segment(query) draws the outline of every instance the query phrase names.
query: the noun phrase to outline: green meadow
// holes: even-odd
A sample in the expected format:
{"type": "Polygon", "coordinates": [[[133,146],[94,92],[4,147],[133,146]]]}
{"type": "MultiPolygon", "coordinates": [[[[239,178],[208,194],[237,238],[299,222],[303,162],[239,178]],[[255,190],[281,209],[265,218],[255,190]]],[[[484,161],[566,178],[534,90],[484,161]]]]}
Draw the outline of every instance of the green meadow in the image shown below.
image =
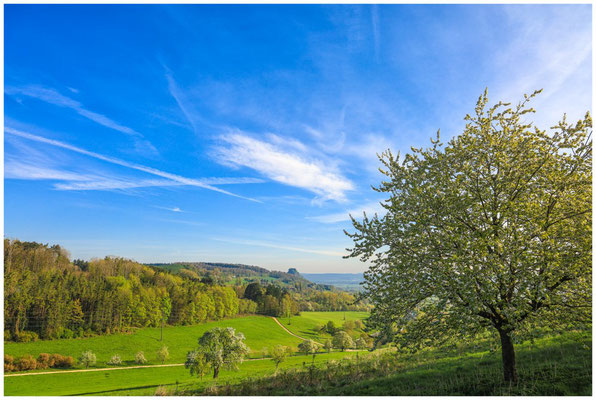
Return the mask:
{"type": "Polygon", "coordinates": [[[112,355],[117,354],[121,356],[124,365],[133,365],[135,354],[139,351],[143,351],[149,364],[158,364],[156,353],[163,343],[168,347],[170,357],[166,363],[180,363],[184,362],[187,352],[195,346],[199,337],[206,331],[215,327],[232,327],[245,335],[247,344],[251,350],[250,358],[258,358],[264,356],[264,350],[276,344],[281,344],[292,347],[295,351],[301,340],[288,334],[270,317],[260,316],[247,316],[190,326],[164,326],[163,342],[160,342],[160,328],[146,328],[136,329],[130,334],[123,333],[86,338],[47,340],[25,343],[5,342],[4,349],[5,354],[16,356],[30,354],[36,357],[41,353],[56,353],[72,356],[76,359],[83,351],[91,350],[97,355],[97,362],[96,367],[107,367],[106,363],[112,355]]]}
{"type": "MultiPolygon", "coordinates": [[[[164,385],[174,389],[178,383],[179,387],[201,388],[213,381],[208,375],[201,380],[190,377],[188,370],[181,366],[162,367],[65,373],[6,377],[5,382],[5,395],[153,395],[157,386],[164,385]]],[[[271,317],[257,316],[248,316],[191,326],[165,327],[163,343],[168,346],[170,357],[166,364],[183,363],[187,352],[195,346],[198,337],[213,327],[232,327],[245,335],[247,345],[251,348],[250,358],[236,371],[222,371],[218,382],[237,382],[249,376],[265,376],[274,372],[274,364],[270,359],[260,360],[254,359],[265,356],[267,349],[277,344],[289,345],[295,352],[301,340],[288,334],[271,317]]],[[[97,363],[94,368],[107,367],[106,363],[112,355],[119,354],[123,360],[123,366],[133,366],[134,355],[139,351],[144,351],[149,364],[159,364],[155,354],[161,345],[159,328],[142,328],[127,334],[115,334],[88,338],[41,341],[26,343],[5,342],[5,354],[16,356],[30,354],[36,357],[40,353],[58,353],[78,357],[84,350],[92,350],[97,356],[97,363]]],[[[343,324],[344,312],[310,312],[301,317],[293,317],[288,329],[299,335],[332,319],[337,325],[343,324]]],[[[295,355],[282,364],[281,368],[298,367],[313,361],[311,356],[295,355]]],[[[314,360],[316,364],[345,357],[347,352],[319,353],[314,360]]],[[[366,313],[346,312],[346,319],[356,319],[367,317],[366,313]]],[[[28,372],[10,374],[20,375],[28,372]]]]}
{"type": "MultiPolygon", "coordinates": [[[[135,395],[153,395],[158,386],[166,386],[171,390],[176,389],[177,383],[180,390],[191,390],[203,389],[207,386],[212,384],[213,380],[209,374],[200,379],[196,377],[191,377],[189,371],[182,366],[143,368],[123,370],[82,372],[25,376],[16,376],[5,378],[5,395],[31,396],[38,395],[56,396],[61,395],[135,395]]],[[[270,359],[263,360],[249,360],[244,362],[237,371],[222,370],[218,379],[218,383],[237,383],[248,377],[259,377],[273,374],[275,370],[275,365],[270,359]]],[[[280,365],[280,369],[302,367],[304,363],[311,364],[312,356],[292,356],[280,365]]],[[[327,360],[345,358],[349,353],[333,352],[318,354],[315,359],[315,365],[325,364],[327,360]]]]}
{"type": "MultiPolygon", "coordinates": [[[[415,354],[393,353],[388,349],[375,351],[318,353],[315,359],[315,376],[309,376],[312,357],[295,353],[280,365],[280,371],[276,373],[274,363],[269,359],[260,359],[272,345],[283,344],[295,349],[301,340],[288,334],[270,317],[248,316],[193,326],[164,327],[164,342],[170,349],[170,358],[165,364],[183,363],[187,352],[195,345],[198,337],[210,328],[230,326],[243,333],[251,350],[249,357],[236,371],[222,371],[216,383],[208,373],[201,379],[191,376],[183,366],[154,366],[145,368],[94,370],[106,366],[106,361],[114,354],[120,354],[124,361],[123,366],[133,366],[134,353],[144,350],[150,364],[158,364],[155,353],[160,346],[160,329],[152,328],[139,329],[130,334],[117,334],[80,339],[42,341],[27,343],[5,343],[5,353],[17,356],[24,354],[59,353],[76,357],[83,351],[90,349],[97,354],[98,364],[86,371],[36,375],[13,374],[4,377],[4,394],[24,396],[42,395],[153,395],[161,389],[170,394],[195,395],[206,394],[255,395],[314,395],[324,393],[328,395],[551,395],[591,395],[591,333],[584,332],[542,338],[516,346],[520,381],[516,386],[503,386],[500,352],[490,351],[485,341],[455,348],[429,348],[415,354]],[[341,369],[336,364],[328,371],[331,360],[344,360],[341,369]]],[[[339,327],[346,320],[365,319],[368,313],[350,312],[340,312],[303,312],[301,316],[279,319],[289,330],[300,336],[323,340],[328,334],[320,334],[315,329],[331,320],[339,327]]]]}
{"type": "Polygon", "coordinates": [[[330,321],[334,323],[337,328],[341,327],[346,320],[362,320],[368,317],[369,313],[365,312],[345,311],[347,312],[301,312],[300,316],[294,316],[290,318],[277,318],[284,326],[294,333],[300,336],[320,341],[331,337],[331,335],[323,332],[319,332],[318,328],[330,321]]]}
{"type": "Polygon", "coordinates": [[[247,360],[235,371],[222,371],[215,387],[215,381],[208,375],[200,379],[190,376],[188,370],[181,366],[27,376],[5,377],[5,395],[154,395],[159,386],[163,386],[169,394],[196,395],[211,393],[239,395],[315,395],[323,393],[327,395],[464,395],[591,395],[592,389],[591,333],[585,332],[538,339],[534,343],[528,342],[518,345],[518,362],[520,381],[514,385],[503,384],[500,353],[478,348],[480,343],[457,349],[430,348],[415,354],[374,352],[359,352],[359,359],[354,352],[346,353],[336,352],[318,354],[315,359],[316,370],[313,378],[309,377],[310,356],[292,356],[280,366],[281,374],[276,374],[273,362],[269,360],[247,360]],[[330,373],[328,361],[342,360],[343,369],[334,364],[330,373]]]}
{"type": "Polygon", "coordinates": [[[399,396],[486,396],[519,395],[533,396],[572,395],[588,396],[592,394],[592,339],[590,330],[545,337],[517,345],[517,360],[519,381],[515,384],[504,382],[500,351],[490,351],[487,341],[476,341],[467,345],[438,348],[429,347],[413,354],[388,350],[365,354],[350,354],[339,363],[321,363],[315,368],[284,369],[278,373],[260,377],[253,376],[237,384],[218,384],[217,388],[209,387],[207,391],[199,387],[192,389],[179,388],[177,395],[201,395],[215,393],[226,396],[305,396],[325,395],[330,396],[378,396],[382,395],[399,396]]]}

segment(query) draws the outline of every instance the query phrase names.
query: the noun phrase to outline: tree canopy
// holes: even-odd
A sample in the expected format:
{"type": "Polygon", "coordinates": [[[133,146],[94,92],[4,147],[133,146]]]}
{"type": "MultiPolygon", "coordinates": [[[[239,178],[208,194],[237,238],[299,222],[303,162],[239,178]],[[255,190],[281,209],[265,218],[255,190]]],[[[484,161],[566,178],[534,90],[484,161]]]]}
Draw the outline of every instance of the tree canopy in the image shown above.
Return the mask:
{"type": "Polygon", "coordinates": [[[243,333],[236,333],[234,328],[229,327],[225,328],[216,327],[204,333],[198,341],[198,348],[188,353],[185,367],[190,369],[191,375],[196,374],[202,376],[205,368],[209,367],[213,369],[213,379],[217,378],[221,368],[234,369],[243,362],[244,358],[248,353],[249,349],[244,342],[245,339],[243,333]]]}
{"type": "Polygon", "coordinates": [[[341,349],[343,351],[347,348],[353,348],[355,344],[353,340],[349,334],[344,331],[339,330],[335,335],[334,335],[332,343],[333,343],[333,347],[341,349]]]}
{"type": "Polygon", "coordinates": [[[474,335],[491,328],[501,340],[505,380],[516,381],[514,340],[540,326],[547,327],[591,322],[591,202],[592,121],[589,113],[574,125],[564,119],[549,131],[540,130],[527,121],[531,109],[527,104],[538,92],[526,97],[516,106],[500,102],[489,108],[486,90],[478,100],[474,116],[467,115],[464,132],[444,145],[439,136],[425,149],[414,149],[401,160],[388,150],[380,156],[381,171],[387,178],[375,190],[388,196],[384,204],[386,215],[364,216],[362,221],[351,218],[355,231],[347,234],[355,241],[349,255],[372,263],[365,275],[364,294],[374,305],[369,323],[385,332],[396,331],[395,341],[408,346],[421,345],[474,335]]]}

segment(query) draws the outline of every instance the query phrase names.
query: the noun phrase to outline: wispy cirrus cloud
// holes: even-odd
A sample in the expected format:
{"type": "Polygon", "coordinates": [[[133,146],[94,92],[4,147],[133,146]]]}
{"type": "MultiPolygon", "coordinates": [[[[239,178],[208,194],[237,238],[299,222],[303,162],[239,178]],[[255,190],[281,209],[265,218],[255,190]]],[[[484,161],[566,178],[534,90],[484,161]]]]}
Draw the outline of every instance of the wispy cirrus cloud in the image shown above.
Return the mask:
{"type": "MultiPolygon", "coordinates": [[[[121,190],[141,188],[158,187],[187,186],[185,183],[170,180],[156,179],[133,180],[119,179],[77,179],[80,180],[86,180],[86,182],[78,182],[58,183],[54,185],[56,189],[63,190],[121,190]]],[[[193,179],[206,185],[252,184],[265,182],[261,179],[253,178],[195,178],[193,179]]]]}
{"type": "Polygon", "coordinates": [[[76,181],[85,181],[91,179],[96,179],[98,178],[74,172],[66,171],[50,167],[44,167],[11,159],[6,159],[4,167],[4,175],[5,179],[39,180],[53,180],[76,181]]]}
{"type": "Polygon", "coordinates": [[[562,5],[538,8],[540,18],[527,19],[527,12],[532,6],[519,7],[508,5],[502,7],[510,25],[514,27],[515,37],[495,55],[495,65],[500,70],[508,70],[512,64],[519,66],[495,82],[495,98],[516,103],[523,99],[523,93],[528,94],[538,89],[545,89],[531,104],[538,111],[530,118],[542,129],[552,126],[566,113],[571,120],[583,117],[584,113],[591,107],[592,93],[590,89],[592,82],[592,28],[589,22],[590,5],[562,5]],[[584,8],[585,13],[577,12],[584,8]]]}
{"type": "Polygon", "coordinates": [[[350,215],[354,216],[355,218],[359,218],[363,212],[370,216],[376,214],[380,216],[386,214],[386,209],[378,202],[372,202],[360,206],[354,207],[348,210],[336,213],[310,217],[306,217],[308,219],[327,224],[330,224],[348,221],[350,220],[350,215]]]}
{"type": "Polygon", "coordinates": [[[371,7],[371,22],[373,34],[374,46],[375,55],[375,59],[378,63],[379,58],[380,44],[380,39],[379,18],[378,5],[374,4],[371,7]]]}
{"type": "Polygon", "coordinates": [[[186,93],[177,83],[172,72],[168,67],[164,65],[166,72],[165,76],[168,84],[168,90],[170,94],[174,99],[178,107],[186,119],[190,124],[194,132],[198,134],[198,129],[199,125],[205,125],[213,128],[217,127],[215,125],[200,115],[195,109],[193,102],[195,99],[192,94],[186,93]]]}
{"type": "Polygon", "coordinates": [[[178,207],[172,207],[154,206],[157,208],[173,212],[177,213],[181,213],[186,212],[184,211],[178,207]]]}
{"type": "MultiPolygon", "coordinates": [[[[211,184],[205,183],[198,179],[189,178],[159,170],[154,168],[103,155],[98,153],[93,152],[59,141],[39,136],[9,127],[5,127],[5,134],[7,134],[65,149],[116,165],[158,176],[177,183],[192,186],[200,187],[209,190],[255,202],[262,202],[255,199],[238,195],[214,186],[211,184]]],[[[95,187],[101,186],[101,182],[95,182],[95,187]]],[[[74,190],[75,185],[68,188],[74,190]]],[[[79,186],[84,187],[84,185],[79,186]]]]}
{"type": "Polygon", "coordinates": [[[297,252],[314,254],[327,256],[334,257],[341,257],[345,255],[345,253],[338,251],[297,247],[288,245],[269,242],[261,241],[229,238],[211,237],[212,240],[242,245],[251,246],[264,247],[297,252]]]}
{"type": "MultiPolygon", "coordinates": [[[[80,115],[90,120],[103,126],[133,137],[135,144],[135,149],[143,154],[158,155],[157,149],[140,133],[131,128],[121,124],[111,119],[104,115],[87,109],[78,101],[63,95],[55,89],[45,87],[38,85],[28,85],[26,86],[9,86],[5,87],[5,93],[15,97],[23,96],[30,97],[60,107],[72,109],[80,115]]],[[[73,91],[73,93],[78,93],[78,90],[73,91]]]]}
{"type": "Polygon", "coordinates": [[[324,200],[346,201],[346,192],[354,189],[353,183],[334,168],[319,160],[310,158],[303,152],[296,152],[297,141],[292,139],[290,145],[284,148],[280,145],[282,139],[278,136],[273,136],[274,140],[270,142],[254,138],[240,131],[234,131],[220,136],[221,144],[214,148],[213,157],[219,163],[235,168],[246,167],[256,171],[279,183],[304,189],[314,193],[324,200]]]}

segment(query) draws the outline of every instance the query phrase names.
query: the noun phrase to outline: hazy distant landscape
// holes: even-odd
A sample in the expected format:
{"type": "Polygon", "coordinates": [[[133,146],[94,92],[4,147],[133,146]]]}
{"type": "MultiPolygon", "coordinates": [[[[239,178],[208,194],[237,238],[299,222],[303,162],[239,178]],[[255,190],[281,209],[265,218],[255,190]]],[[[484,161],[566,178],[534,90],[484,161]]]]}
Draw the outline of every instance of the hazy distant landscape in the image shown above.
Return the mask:
{"type": "Polygon", "coordinates": [[[302,273],[301,275],[305,278],[313,282],[323,284],[332,285],[345,290],[352,291],[359,291],[361,288],[360,283],[365,281],[362,273],[351,274],[347,273],[344,274],[340,273],[302,273]]]}

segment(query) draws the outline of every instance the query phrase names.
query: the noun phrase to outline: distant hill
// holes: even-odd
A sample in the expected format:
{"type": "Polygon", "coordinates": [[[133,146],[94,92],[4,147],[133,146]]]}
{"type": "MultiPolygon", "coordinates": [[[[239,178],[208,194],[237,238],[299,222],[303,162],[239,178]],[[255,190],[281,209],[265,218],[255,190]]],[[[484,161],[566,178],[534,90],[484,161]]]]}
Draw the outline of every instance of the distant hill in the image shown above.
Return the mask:
{"type": "Polygon", "coordinates": [[[202,278],[213,279],[222,284],[245,284],[255,282],[265,285],[272,283],[291,288],[296,288],[300,291],[304,288],[310,288],[318,290],[334,290],[332,286],[324,283],[311,281],[294,268],[290,268],[288,272],[272,271],[256,266],[240,264],[219,263],[209,262],[178,262],[174,263],[155,263],[146,265],[172,271],[170,272],[179,273],[184,270],[189,270],[194,272],[202,278]]]}
{"type": "Polygon", "coordinates": [[[302,276],[310,281],[321,284],[328,285],[332,285],[338,288],[351,291],[357,291],[361,290],[360,283],[364,281],[363,273],[357,273],[353,274],[347,273],[301,273],[302,276]]]}

